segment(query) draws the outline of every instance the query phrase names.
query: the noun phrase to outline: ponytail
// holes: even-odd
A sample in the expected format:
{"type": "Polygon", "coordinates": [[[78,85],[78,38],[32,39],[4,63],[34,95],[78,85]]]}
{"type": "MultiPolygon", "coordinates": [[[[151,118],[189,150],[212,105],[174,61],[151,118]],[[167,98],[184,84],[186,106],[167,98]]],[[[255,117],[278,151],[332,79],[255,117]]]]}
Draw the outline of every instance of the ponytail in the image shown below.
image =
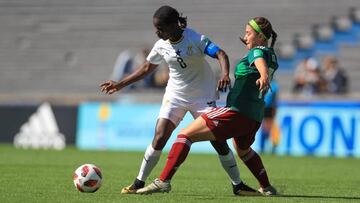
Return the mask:
{"type": "Polygon", "coordinates": [[[270,47],[273,48],[275,44],[277,37],[277,33],[273,30],[272,29],[271,36],[272,39],[270,47]]]}
{"type": "Polygon", "coordinates": [[[180,28],[185,29],[187,26],[187,17],[182,17],[182,15],[181,13],[178,19],[180,28]]]}

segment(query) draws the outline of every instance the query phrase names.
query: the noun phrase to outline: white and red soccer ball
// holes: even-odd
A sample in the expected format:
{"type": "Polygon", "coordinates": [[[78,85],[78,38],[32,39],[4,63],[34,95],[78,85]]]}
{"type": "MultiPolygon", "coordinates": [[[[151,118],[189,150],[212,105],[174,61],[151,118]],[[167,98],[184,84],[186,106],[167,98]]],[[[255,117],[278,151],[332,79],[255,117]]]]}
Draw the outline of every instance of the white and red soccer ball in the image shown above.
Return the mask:
{"type": "Polygon", "coordinates": [[[95,192],[101,187],[102,181],[102,175],[101,171],[98,167],[93,164],[83,164],[75,170],[73,177],[74,184],[77,190],[81,192],[95,192]]]}

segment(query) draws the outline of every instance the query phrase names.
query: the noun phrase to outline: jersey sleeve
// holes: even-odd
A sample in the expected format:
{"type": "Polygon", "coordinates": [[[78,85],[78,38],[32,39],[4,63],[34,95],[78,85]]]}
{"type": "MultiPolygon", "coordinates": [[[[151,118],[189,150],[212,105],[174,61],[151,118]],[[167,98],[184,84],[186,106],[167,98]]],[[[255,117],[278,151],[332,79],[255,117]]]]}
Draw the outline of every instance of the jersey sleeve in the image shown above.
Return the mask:
{"type": "Polygon", "coordinates": [[[249,52],[248,57],[248,61],[250,65],[250,66],[254,64],[252,63],[254,63],[256,59],[260,58],[264,58],[265,60],[265,54],[264,50],[263,50],[259,48],[253,48],[255,49],[251,49],[249,52]]]}
{"type": "Polygon", "coordinates": [[[205,36],[203,35],[202,34],[202,38],[201,43],[203,47],[204,45],[203,53],[204,53],[209,56],[213,58],[214,58],[216,57],[216,53],[221,49],[218,46],[205,36]]]}
{"type": "Polygon", "coordinates": [[[216,54],[220,49],[217,45],[210,40],[207,36],[199,34],[194,31],[192,31],[192,35],[194,40],[195,40],[198,47],[201,51],[203,53],[213,58],[217,55],[216,54]]]}
{"type": "Polygon", "coordinates": [[[159,52],[159,45],[158,45],[159,43],[157,42],[152,49],[146,59],[148,61],[152,64],[154,64],[158,65],[162,62],[163,58],[163,57],[159,52]]]}

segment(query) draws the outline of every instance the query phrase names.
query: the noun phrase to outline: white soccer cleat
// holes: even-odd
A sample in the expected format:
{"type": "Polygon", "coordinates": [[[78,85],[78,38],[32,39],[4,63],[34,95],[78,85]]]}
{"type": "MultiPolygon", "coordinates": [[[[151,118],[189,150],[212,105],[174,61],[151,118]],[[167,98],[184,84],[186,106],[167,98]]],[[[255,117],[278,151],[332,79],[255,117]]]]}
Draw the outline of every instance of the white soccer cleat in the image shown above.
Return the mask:
{"type": "Polygon", "coordinates": [[[265,188],[259,188],[258,190],[262,195],[267,196],[271,196],[278,195],[278,193],[276,189],[274,188],[276,187],[274,187],[270,185],[271,186],[269,186],[265,188]]]}
{"type": "Polygon", "coordinates": [[[161,193],[168,193],[171,189],[171,185],[169,181],[161,181],[161,180],[157,178],[152,183],[145,187],[137,190],[136,193],[137,194],[144,194],[161,193]]]}

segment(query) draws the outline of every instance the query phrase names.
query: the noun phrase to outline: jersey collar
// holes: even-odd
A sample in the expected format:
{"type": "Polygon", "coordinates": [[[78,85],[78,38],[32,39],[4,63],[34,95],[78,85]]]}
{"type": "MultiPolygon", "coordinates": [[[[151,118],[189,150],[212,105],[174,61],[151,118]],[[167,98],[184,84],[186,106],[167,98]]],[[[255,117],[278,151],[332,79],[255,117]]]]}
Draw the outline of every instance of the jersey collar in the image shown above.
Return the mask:
{"type": "Polygon", "coordinates": [[[168,41],[172,44],[177,44],[181,42],[183,40],[184,36],[183,34],[180,39],[176,41],[171,41],[169,38],[168,41]]]}

